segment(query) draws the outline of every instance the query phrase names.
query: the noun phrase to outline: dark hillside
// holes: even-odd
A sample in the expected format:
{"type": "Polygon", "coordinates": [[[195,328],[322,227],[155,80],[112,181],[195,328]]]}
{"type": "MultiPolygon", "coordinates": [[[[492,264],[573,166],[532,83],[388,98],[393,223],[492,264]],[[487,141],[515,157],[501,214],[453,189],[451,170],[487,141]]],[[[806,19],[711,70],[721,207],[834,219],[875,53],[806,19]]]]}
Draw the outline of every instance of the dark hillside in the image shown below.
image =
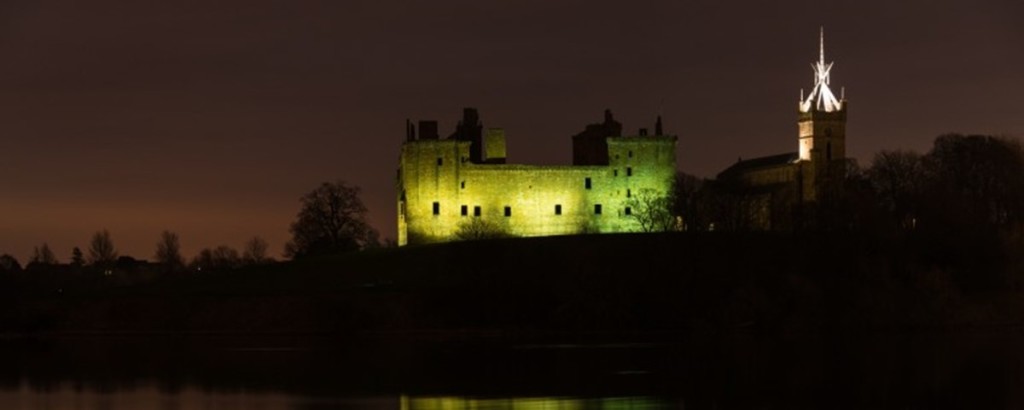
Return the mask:
{"type": "Polygon", "coordinates": [[[0,328],[9,333],[55,332],[375,332],[412,332],[503,335],[555,332],[841,332],[865,329],[898,330],[959,326],[1020,325],[1020,292],[1014,285],[1021,272],[1013,253],[996,246],[979,247],[966,255],[936,251],[928,237],[885,241],[842,234],[771,234],[689,233],[685,234],[634,234],[492,240],[390,249],[282,263],[234,271],[146,277],[100,276],[87,273],[19,274],[0,277],[0,328]],[[988,287],[966,286],[963,277],[992,277],[988,287]]]}

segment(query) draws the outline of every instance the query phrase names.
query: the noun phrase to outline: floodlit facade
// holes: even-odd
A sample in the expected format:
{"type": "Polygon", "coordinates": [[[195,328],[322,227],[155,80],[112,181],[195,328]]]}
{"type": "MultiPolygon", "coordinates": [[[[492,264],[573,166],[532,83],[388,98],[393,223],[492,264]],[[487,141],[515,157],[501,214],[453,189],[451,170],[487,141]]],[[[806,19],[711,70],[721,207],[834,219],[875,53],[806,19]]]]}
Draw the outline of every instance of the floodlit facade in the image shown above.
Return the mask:
{"type": "Polygon", "coordinates": [[[454,133],[447,138],[438,138],[436,121],[420,121],[417,128],[411,123],[407,123],[407,137],[402,147],[397,178],[398,244],[402,245],[452,241],[480,229],[503,236],[539,236],[638,231],[640,227],[634,215],[631,198],[638,194],[668,196],[672,188],[676,171],[675,147],[676,136],[662,135],[660,116],[651,136],[643,128],[636,136],[621,136],[621,125],[606,111],[604,123],[590,125],[573,139],[574,165],[554,166],[507,164],[505,132],[499,128],[483,128],[476,110],[468,107],[454,133]]]}

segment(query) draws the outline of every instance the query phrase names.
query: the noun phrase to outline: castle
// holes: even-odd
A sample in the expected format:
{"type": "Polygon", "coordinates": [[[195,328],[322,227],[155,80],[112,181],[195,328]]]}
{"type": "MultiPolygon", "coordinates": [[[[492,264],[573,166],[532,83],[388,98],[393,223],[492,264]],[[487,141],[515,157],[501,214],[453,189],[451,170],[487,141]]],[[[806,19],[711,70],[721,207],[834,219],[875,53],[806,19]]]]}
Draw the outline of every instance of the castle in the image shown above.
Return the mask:
{"type": "Polygon", "coordinates": [[[588,125],[584,131],[573,137],[573,165],[549,166],[506,164],[505,134],[501,128],[483,128],[476,109],[466,108],[455,132],[445,139],[439,138],[436,121],[419,121],[418,128],[407,122],[407,137],[402,147],[397,179],[398,205],[398,245],[441,242],[481,233],[506,236],[538,236],[637,231],[643,229],[641,212],[651,211],[641,208],[651,198],[665,198],[670,194],[676,173],[675,136],[663,135],[660,116],[651,136],[643,128],[636,136],[621,136],[621,126],[607,110],[603,123],[588,125]]]}
{"type": "MultiPolygon", "coordinates": [[[[501,128],[483,128],[477,110],[467,107],[453,134],[441,140],[436,121],[419,121],[418,128],[408,121],[397,177],[398,245],[449,241],[480,233],[505,236],[537,236],[640,231],[650,228],[649,214],[656,207],[666,208],[676,175],[675,136],[664,135],[660,115],[652,135],[642,128],[636,136],[622,136],[622,127],[607,110],[603,123],[591,124],[573,138],[573,165],[545,166],[506,164],[505,134],[501,128]]],[[[818,61],[812,65],[815,73],[814,88],[798,102],[798,151],[789,153],[739,161],[717,175],[719,180],[736,184],[751,201],[743,203],[749,229],[783,229],[794,224],[794,210],[818,204],[838,194],[846,167],[845,134],[847,103],[842,92],[838,98],[829,87],[832,63],[825,63],[822,31],[818,61]]]]}

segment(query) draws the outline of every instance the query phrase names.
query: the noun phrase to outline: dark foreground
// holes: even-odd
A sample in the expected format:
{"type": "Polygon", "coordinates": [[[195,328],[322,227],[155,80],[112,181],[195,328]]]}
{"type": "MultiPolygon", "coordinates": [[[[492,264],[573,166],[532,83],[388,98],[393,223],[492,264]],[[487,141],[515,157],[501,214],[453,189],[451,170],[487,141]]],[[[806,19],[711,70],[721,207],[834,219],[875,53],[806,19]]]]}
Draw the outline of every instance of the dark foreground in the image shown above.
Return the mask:
{"type": "Polygon", "coordinates": [[[120,271],[109,277],[93,271],[0,275],[0,335],[183,333],[197,334],[304,333],[350,335],[411,332],[420,333],[506,335],[580,333],[675,333],[687,335],[728,334],[857,334],[868,332],[1019,330],[1024,322],[1024,247],[1009,241],[909,235],[898,238],[861,237],[849,234],[693,234],[605,235],[485,241],[379,250],[344,256],[310,259],[224,272],[153,274],[120,271]]]}
{"type": "Polygon", "coordinates": [[[149,275],[120,272],[109,276],[87,272],[0,276],[0,408],[406,408],[410,409],[599,408],[1021,408],[1024,404],[1024,310],[1019,249],[1010,243],[909,236],[884,240],[847,235],[709,234],[622,235],[489,241],[392,249],[270,265],[237,271],[149,275]]]}

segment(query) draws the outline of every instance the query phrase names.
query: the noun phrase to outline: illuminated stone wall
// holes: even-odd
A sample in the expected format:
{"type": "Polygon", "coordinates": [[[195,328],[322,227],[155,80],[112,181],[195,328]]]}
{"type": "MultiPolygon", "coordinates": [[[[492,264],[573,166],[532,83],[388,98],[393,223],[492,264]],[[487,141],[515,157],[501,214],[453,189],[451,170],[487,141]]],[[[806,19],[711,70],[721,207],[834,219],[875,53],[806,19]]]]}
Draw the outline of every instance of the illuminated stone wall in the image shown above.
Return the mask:
{"type": "Polygon", "coordinates": [[[799,139],[799,153],[801,161],[808,161],[815,160],[813,152],[817,152],[826,160],[841,159],[845,158],[845,128],[847,108],[844,100],[843,109],[832,112],[823,112],[817,111],[801,112],[798,119],[799,139]]]}
{"type": "Polygon", "coordinates": [[[397,183],[398,199],[398,241],[400,245],[448,241],[455,239],[460,226],[477,218],[505,234],[513,236],[538,236],[574,234],[588,232],[625,232],[639,230],[639,226],[625,211],[628,197],[644,188],[668,195],[675,177],[675,136],[670,136],[608,137],[609,165],[541,166],[506,164],[477,164],[469,161],[469,142],[452,140],[411,140],[403,144],[397,183]]]}

